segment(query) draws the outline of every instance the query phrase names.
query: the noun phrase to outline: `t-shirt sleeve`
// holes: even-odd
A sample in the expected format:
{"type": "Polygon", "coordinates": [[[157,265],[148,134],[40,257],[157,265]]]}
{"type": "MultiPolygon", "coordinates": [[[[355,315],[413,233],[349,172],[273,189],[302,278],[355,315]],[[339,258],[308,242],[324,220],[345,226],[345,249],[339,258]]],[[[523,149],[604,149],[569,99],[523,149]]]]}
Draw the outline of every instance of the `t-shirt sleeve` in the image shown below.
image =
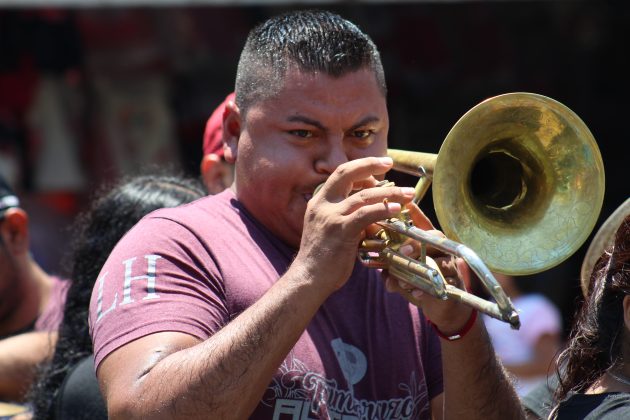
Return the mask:
{"type": "Polygon", "coordinates": [[[212,254],[205,243],[184,226],[170,219],[159,217],[150,217],[142,220],[123,237],[113,250],[100,272],[93,289],[90,305],[90,329],[94,347],[95,365],[97,369],[103,359],[114,350],[140,337],[159,332],[171,331],[187,333],[204,341],[228,322],[228,313],[225,303],[225,290],[212,254]]]}

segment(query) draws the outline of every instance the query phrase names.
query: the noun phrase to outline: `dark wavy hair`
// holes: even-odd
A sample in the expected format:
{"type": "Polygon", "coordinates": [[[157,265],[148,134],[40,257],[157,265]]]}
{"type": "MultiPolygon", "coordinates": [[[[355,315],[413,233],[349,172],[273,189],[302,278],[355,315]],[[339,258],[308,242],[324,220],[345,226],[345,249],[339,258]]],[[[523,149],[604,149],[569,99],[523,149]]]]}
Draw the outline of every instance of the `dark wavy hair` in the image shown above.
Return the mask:
{"type": "Polygon", "coordinates": [[[287,13],[273,17],[251,30],[249,34],[239,60],[235,84],[236,102],[244,115],[253,103],[271,96],[280,89],[287,70],[293,66],[300,71],[310,73],[320,72],[335,77],[339,77],[366,67],[373,71],[378,85],[385,97],[387,92],[384,72],[379,52],[373,41],[354,24],[336,14],[327,11],[309,10],[301,10],[287,13]]]}
{"type": "Polygon", "coordinates": [[[600,378],[612,366],[624,363],[624,350],[630,347],[630,332],[624,326],[623,300],[625,296],[630,295],[630,215],[627,215],[616,232],[613,245],[598,260],[591,274],[588,295],[577,315],[575,323],[571,331],[567,347],[559,356],[558,371],[560,385],[555,394],[555,399],[560,402],[570,394],[584,392],[600,378]]]}
{"type": "Polygon", "coordinates": [[[68,291],[63,320],[59,330],[55,351],[51,362],[40,368],[37,380],[28,393],[35,419],[51,419],[57,393],[68,371],[84,357],[92,354],[92,344],[88,329],[88,315],[91,293],[101,267],[120,238],[144,216],[156,209],[167,207],[174,207],[203,197],[205,192],[201,183],[196,180],[176,176],[158,175],[144,175],[124,179],[114,187],[102,187],[92,201],[89,209],[77,217],[72,229],[74,233],[70,256],[70,273],[71,285],[68,291]]]}

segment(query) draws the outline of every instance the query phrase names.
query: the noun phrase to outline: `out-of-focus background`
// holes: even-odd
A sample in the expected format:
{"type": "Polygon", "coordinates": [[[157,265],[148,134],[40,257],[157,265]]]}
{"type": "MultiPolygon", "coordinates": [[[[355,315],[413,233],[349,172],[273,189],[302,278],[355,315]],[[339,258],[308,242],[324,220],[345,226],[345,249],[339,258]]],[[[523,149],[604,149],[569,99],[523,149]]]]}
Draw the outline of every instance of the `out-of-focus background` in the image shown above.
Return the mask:
{"type": "MultiPolygon", "coordinates": [[[[270,16],[294,8],[326,8],[337,12],[358,24],[380,47],[388,81],[392,147],[436,153],[450,128],[468,109],[487,97],[513,91],[529,91],[549,96],[569,106],[586,122],[599,144],[606,170],[606,195],[597,227],[628,195],[629,140],[626,122],[630,119],[628,69],[630,8],[627,2],[537,1],[324,2],[320,3],[198,1],[32,0],[0,0],[0,170],[20,194],[32,219],[33,254],[47,271],[56,272],[68,240],[66,227],[98,184],[125,174],[136,173],[149,166],[171,167],[198,176],[203,128],[207,117],[232,89],[238,57],[249,28],[270,16]]],[[[523,280],[524,288],[544,293],[558,305],[568,327],[579,292],[579,270],[588,242],[573,257],[553,270],[523,280]]],[[[430,196],[422,206],[435,219],[430,196]]]]}

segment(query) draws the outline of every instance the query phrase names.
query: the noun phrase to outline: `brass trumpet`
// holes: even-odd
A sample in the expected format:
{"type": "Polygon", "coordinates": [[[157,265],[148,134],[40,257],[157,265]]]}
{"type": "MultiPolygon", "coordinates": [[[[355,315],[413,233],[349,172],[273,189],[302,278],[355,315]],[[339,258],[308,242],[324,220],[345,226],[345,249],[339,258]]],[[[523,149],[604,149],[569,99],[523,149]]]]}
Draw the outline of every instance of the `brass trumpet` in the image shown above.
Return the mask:
{"type": "Polygon", "coordinates": [[[439,298],[455,298],[518,329],[520,325],[518,313],[494,277],[491,271],[512,275],[522,275],[540,272],[559,264],[575,252],[585,242],[596,222],[603,202],[604,188],[604,174],[602,158],[593,136],[586,125],[573,111],[553,99],[533,93],[509,93],[487,99],[469,110],[450,130],[437,155],[425,153],[389,149],[388,154],[394,161],[394,170],[419,176],[414,201],[419,202],[432,184],[434,204],[440,227],[449,239],[434,237],[413,226],[405,214],[377,223],[383,228],[375,238],[362,242],[358,256],[367,266],[385,268],[397,277],[439,298]],[[437,268],[426,256],[426,246],[431,246],[449,254],[463,258],[477,275],[495,301],[490,302],[447,284],[437,268]],[[417,239],[422,245],[422,255],[417,261],[399,253],[398,249],[407,238],[417,239]]]}

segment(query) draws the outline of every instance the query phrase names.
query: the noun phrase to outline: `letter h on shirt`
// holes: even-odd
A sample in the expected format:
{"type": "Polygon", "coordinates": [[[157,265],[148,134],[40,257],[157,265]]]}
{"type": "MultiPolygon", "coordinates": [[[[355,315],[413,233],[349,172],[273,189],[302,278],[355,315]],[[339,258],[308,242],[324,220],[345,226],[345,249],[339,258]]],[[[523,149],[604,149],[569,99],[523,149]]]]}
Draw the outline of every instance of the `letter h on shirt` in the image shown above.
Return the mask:
{"type": "MultiPolygon", "coordinates": [[[[133,281],[145,280],[147,282],[145,290],[146,294],[142,300],[158,299],[159,297],[155,290],[156,268],[156,261],[162,257],[155,255],[145,255],[144,257],[147,261],[147,267],[146,274],[137,276],[132,276],[132,269],[136,257],[122,261],[125,267],[123,289],[123,299],[119,306],[130,304],[135,302],[131,295],[131,285],[133,281]]],[[[115,309],[117,304],[118,293],[115,293],[113,303],[108,309],[103,312],[103,294],[104,282],[109,272],[105,272],[99,279],[99,286],[97,302],[97,323],[108,313],[115,309]]]]}

